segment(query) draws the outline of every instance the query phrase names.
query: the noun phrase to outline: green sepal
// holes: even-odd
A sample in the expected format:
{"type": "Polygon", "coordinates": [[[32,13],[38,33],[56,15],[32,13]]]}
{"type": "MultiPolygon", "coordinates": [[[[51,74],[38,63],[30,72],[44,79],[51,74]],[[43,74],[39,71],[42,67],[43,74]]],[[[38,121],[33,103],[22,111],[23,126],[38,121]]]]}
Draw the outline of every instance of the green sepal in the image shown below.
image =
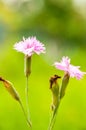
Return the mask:
{"type": "Polygon", "coordinates": [[[30,57],[27,55],[25,55],[24,64],[24,72],[26,77],[28,77],[30,75],[31,71],[31,55],[30,57]]]}
{"type": "Polygon", "coordinates": [[[63,78],[62,81],[62,83],[60,89],[60,99],[64,97],[67,86],[69,82],[69,79],[70,77],[68,73],[66,73],[63,78]]]}

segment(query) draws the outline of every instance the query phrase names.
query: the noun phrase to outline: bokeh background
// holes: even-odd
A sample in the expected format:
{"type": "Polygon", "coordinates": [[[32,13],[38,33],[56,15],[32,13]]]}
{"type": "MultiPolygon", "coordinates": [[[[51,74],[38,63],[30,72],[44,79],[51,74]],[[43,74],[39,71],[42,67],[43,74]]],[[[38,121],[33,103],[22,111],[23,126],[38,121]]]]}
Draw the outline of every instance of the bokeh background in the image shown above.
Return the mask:
{"type": "MultiPolygon", "coordinates": [[[[20,95],[24,105],[25,105],[25,88],[24,65],[24,55],[15,51],[12,46],[17,42],[21,40],[23,36],[26,38],[30,36],[36,36],[41,42],[45,44],[46,48],[46,54],[37,55],[33,55],[32,60],[32,72],[29,81],[29,101],[31,117],[33,124],[33,130],[47,130],[50,118],[50,114],[51,112],[50,107],[52,100],[52,96],[51,92],[49,88],[49,79],[52,75],[57,74],[63,76],[63,72],[55,69],[52,65],[56,60],[60,60],[62,56],[70,56],[72,64],[81,66],[81,70],[86,71],[86,0],[0,0],[0,75],[6,79],[10,80],[14,85],[20,95]]],[[[79,81],[75,79],[71,79],[67,89],[65,97],[63,98],[59,108],[59,110],[55,125],[54,130],[86,130],[86,77],[85,77],[79,81]]],[[[14,100],[11,97],[5,89],[3,85],[0,82],[0,130],[29,130],[25,120],[24,116],[20,107],[18,103],[14,100]]],[[[59,79],[59,84],[61,81],[59,79]]]]}

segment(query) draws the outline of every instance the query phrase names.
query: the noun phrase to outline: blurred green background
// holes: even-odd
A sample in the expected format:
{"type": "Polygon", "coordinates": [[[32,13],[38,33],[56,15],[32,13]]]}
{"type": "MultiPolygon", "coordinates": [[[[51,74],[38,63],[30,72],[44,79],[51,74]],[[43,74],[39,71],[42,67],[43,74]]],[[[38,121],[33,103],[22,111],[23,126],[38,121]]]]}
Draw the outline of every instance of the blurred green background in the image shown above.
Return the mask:
{"type": "MultiPolygon", "coordinates": [[[[49,88],[49,79],[52,75],[57,74],[62,76],[63,73],[55,69],[52,65],[56,60],[60,60],[62,56],[70,56],[72,64],[76,65],[80,65],[82,70],[86,71],[86,0],[0,0],[0,75],[6,79],[10,80],[18,91],[20,95],[24,105],[25,105],[25,88],[24,65],[24,55],[13,50],[13,45],[18,41],[22,40],[22,37],[36,36],[41,42],[45,44],[46,48],[46,54],[37,55],[33,55],[32,60],[32,72],[29,81],[29,100],[31,117],[33,124],[33,130],[47,130],[50,118],[50,114],[51,112],[50,107],[52,100],[52,96],[51,92],[49,88]]],[[[60,105],[58,114],[54,129],[55,130],[86,130],[86,82],[85,77],[79,81],[75,79],[71,79],[67,89],[66,94],[60,105]]],[[[14,100],[11,97],[0,82],[0,130],[29,130],[26,123],[24,116],[20,107],[18,103],[14,100]]],[[[61,81],[59,79],[59,84],[61,81]]]]}

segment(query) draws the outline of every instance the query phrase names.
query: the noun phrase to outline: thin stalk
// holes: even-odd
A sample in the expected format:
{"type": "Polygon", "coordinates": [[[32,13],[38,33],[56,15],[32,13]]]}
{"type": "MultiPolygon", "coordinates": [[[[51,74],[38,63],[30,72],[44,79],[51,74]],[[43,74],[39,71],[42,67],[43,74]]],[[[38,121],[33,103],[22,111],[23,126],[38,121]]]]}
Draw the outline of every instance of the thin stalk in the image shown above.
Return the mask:
{"type": "Polygon", "coordinates": [[[28,120],[30,120],[30,115],[29,106],[28,93],[28,88],[29,90],[28,85],[28,76],[26,76],[26,86],[25,90],[26,100],[26,106],[27,110],[28,120]]]}
{"type": "Polygon", "coordinates": [[[55,123],[56,117],[56,113],[54,114],[53,112],[52,118],[51,118],[48,130],[53,130],[54,125],[55,123]]]}
{"type": "MultiPolygon", "coordinates": [[[[56,107],[52,115],[48,129],[49,130],[53,130],[54,125],[56,120],[56,118],[58,107],[56,107]]],[[[59,105],[58,104],[58,106],[59,106],[59,105]]]]}
{"type": "Polygon", "coordinates": [[[54,125],[56,120],[56,117],[60,103],[60,94],[58,97],[58,103],[54,111],[53,112],[50,122],[48,129],[49,130],[53,130],[54,125]]]}
{"type": "Polygon", "coordinates": [[[28,125],[31,127],[32,127],[32,125],[30,121],[29,119],[28,121],[27,115],[23,106],[21,101],[19,99],[19,103],[21,107],[23,112],[28,125]]]}

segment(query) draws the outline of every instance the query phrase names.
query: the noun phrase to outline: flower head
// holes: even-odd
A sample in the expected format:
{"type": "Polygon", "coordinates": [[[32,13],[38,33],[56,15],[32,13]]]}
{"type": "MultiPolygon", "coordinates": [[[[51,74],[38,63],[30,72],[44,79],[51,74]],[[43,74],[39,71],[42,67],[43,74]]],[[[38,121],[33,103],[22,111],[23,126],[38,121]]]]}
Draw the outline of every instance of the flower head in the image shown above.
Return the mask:
{"type": "Polygon", "coordinates": [[[18,43],[17,42],[14,46],[14,49],[25,54],[26,55],[30,56],[34,53],[38,54],[39,55],[41,53],[45,53],[45,48],[43,44],[39,41],[35,38],[37,37],[30,37],[26,39],[24,37],[23,40],[18,43]]]}
{"type": "Polygon", "coordinates": [[[67,57],[63,57],[61,61],[62,62],[55,62],[54,65],[56,68],[64,71],[69,74],[70,77],[76,77],[77,80],[78,78],[78,80],[82,78],[85,73],[86,75],[86,72],[82,72],[79,68],[81,67],[79,66],[75,66],[70,64],[70,59],[67,57]]]}

